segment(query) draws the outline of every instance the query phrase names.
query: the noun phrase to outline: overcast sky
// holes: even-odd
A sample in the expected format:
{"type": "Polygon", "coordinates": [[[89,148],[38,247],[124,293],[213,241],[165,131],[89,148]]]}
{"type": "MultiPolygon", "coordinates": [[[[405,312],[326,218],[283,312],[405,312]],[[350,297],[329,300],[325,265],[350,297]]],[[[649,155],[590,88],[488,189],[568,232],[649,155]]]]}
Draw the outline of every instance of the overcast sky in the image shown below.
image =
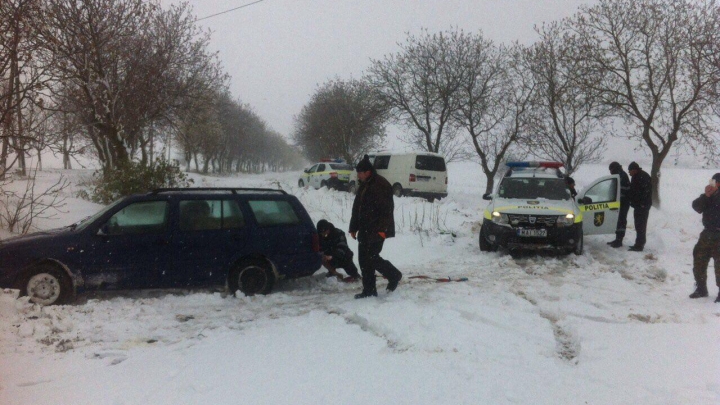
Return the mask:
{"type": "MultiPolygon", "coordinates": [[[[275,130],[288,137],[292,133],[294,119],[320,84],[337,77],[341,79],[359,78],[373,59],[398,51],[398,43],[404,42],[408,32],[416,34],[424,27],[434,32],[456,27],[473,32],[482,31],[486,37],[500,43],[520,42],[528,45],[538,39],[533,26],[572,15],[583,4],[590,4],[593,0],[313,0],[265,0],[259,3],[200,21],[201,26],[212,30],[211,47],[217,51],[224,67],[231,77],[230,89],[233,96],[250,105],[275,130]]],[[[189,0],[196,14],[200,18],[250,3],[256,0],[189,0]]],[[[609,160],[635,158],[634,145],[624,141],[613,140],[607,155],[609,160]]],[[[392,137],[397,128],[390,128],[390,147],[402,147],[392,137]]],[[[162,0],[163,4],[177,3],[181,0],[162,0]]]]}

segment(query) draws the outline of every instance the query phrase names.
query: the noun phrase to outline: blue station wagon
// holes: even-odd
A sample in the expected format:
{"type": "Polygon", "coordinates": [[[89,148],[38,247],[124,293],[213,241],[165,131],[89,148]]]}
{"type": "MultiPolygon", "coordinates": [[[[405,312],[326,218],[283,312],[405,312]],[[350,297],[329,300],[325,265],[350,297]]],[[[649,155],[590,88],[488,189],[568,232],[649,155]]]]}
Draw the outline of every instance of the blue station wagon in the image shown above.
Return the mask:
{"type": "Polygon", "coordinates": [[[0,241],[0,288],[16,288],[36,303],[44,305],[71,303],[79,292],[96,290],[225,286],[233,293],[239,290],[248,295],[269,293],[277,279],[310,276],[322,266],[318,235],[310,217],[298,199],[281,190],[237,188],[189,188],[185,189],[158,189],[146,194],[129,196],[116,201],[91,217],[64,228],[32,234],[0,241]]]}

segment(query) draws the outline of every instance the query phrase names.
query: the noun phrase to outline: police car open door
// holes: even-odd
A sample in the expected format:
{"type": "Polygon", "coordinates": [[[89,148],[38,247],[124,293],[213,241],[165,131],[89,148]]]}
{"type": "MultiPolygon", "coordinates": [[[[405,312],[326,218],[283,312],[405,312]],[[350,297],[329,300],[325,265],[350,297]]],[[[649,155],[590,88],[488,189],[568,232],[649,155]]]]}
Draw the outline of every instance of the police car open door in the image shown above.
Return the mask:
{"type": "Polygon", "coordinates": [[[582,194],[578,196],[578,201],[580,209],[583,215],[583,232],[585,235],[606,234],[614,234],[615,232],[620,210],[620,175],[612,175],[600,178],[591,183],[582,194]]]}

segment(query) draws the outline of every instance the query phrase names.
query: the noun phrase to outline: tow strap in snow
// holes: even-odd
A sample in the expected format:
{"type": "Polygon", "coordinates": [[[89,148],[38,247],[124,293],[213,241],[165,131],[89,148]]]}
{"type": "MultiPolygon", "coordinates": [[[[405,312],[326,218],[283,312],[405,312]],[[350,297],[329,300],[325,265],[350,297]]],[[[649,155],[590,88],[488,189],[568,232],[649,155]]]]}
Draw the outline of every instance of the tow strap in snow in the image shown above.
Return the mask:
{"type": "Polygon", "coordinates": [[[463,282],[468,281],[468,278],[462,277],[464,278],[459,278],[453,279],[449,277],[445,278],[436,278],[423,275],[418,275],[416,276],[409,276],[408,279],[422,279],[433,280],[437,282],[463,282]]]}

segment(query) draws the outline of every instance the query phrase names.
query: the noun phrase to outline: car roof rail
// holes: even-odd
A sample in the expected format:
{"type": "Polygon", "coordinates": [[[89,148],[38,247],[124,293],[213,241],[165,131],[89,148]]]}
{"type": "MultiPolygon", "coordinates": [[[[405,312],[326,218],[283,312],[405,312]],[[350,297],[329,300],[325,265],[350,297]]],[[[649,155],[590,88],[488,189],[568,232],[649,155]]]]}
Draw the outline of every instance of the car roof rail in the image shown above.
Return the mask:
{"type": "Polygon", "coordinates": [[[287,195],[287,193],[283,190],[278,189],[262,188],[241,188],[219,187],[189,187],[187,188],[160,188],[152,190],[150,194],[155,194],[167,192],[186,191],[227,191],[233,194],[238,194],[238,192],[260,192],[267,193],[265,192],[287,195]]]}

